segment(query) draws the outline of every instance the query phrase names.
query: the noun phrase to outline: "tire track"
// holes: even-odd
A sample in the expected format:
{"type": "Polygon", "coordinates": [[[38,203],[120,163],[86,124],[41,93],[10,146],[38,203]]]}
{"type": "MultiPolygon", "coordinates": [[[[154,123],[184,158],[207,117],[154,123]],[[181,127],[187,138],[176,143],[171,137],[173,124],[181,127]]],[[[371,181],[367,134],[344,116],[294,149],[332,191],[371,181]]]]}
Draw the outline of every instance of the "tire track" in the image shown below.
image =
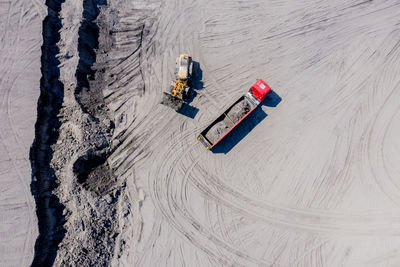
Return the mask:
{"type": "MultiPolygon", "coordinates": [[[[160,169],[168,163],[165,161],[155,174],[153,180],[149,180],[149,188],[154,189],[149,193],[157,206],[158,206],[159,210],[165,217],[171,226],[183,236],[187,238],[191,243],[203,251],[212,258],[219,259],[219,262],[223,264],[233,264],[237,263],[224,254],[228,252],[247,261],[263,265],[267,265],[269,264],[258,259],[252,258],[233,248],[213,235],[203,226],[191,216],[187,209],[183,206],[177,203],[176,200],[171,195],[170,191],[173,190],[171,180],[174,170],[170,168],[167,175],[163,180],[167,184],[160,184],[161,179],[160,174],[160,169]],[[227,252],[223,254],[217,254],[202,240],[194,237],[199,234],[218,246],[216,247],[227,252]],[[162,203],[167,199],[168,205],[162,203]],[[185,227],[185,223],[191,227],[189,228],[185,227]]],[[[176,157],[171,157],[173,162],[178,163],[190,150],[186,151],[181,154],[176,152],[176,146],[175,149],[171,149],[167,152],[168,154],[163,157],[169,159],[172,153],[176,153],[176,157]]],[[[184,193],[181,191],[176,194],[179,195],[181,200],[184,193]]],[[[188,134],[193,134],[193,132],[189,132],[188,134]]],[[[182,140],[179,137],[178,140],[182,140]]]]}
{"type": "MultiPolygon", "coordinates": [[[[386,94],[388,88],[376,77],[395,74],[385,66],[397,67],[383,56],[397,44],[398,5],[394,0],[381,3],[357,1],[345,2],[308,1],[295,4],[282,1],[271,3],[260,1],[216,1],[211,5],[204,0],[193,4],[194,13],[186,7],[193,3],[172,0],[163,3],[151,48],[143,55],[141,63],[146,91],[135,108],[136,121],[129,128],[125,144],[120,147],[115,158],[121,169],[136,168],[138,182],[150,195],[148,204],[160,218],[153,219],[144,213],[142,221],[152,223],[152,233],[142,241],[150,251],[142,253],[139,262],[150,265],[183,264],[264,266],[269,265],[299,265],[310,266],[331,265],[340,261],[346,266],[365,251],[362,242],[371,238],[380,242],[391,242],[400,232],[400,219],[395,210],[378,210],[359,204],[364,196],[356,195],[370,192],[364,189],[370,185],[359,171],[364,167],[377,169],[378,177],[385,166],[376,163],[370,166],[363,158],[369,156],[357,146],[369,146],[365,141],[368,136],[365,126],[390,131],[385,112],[381,123],[371,126],[368,119],[375,111],[369,97],[373,85],[376,94],[386,94]],[[201,150],[194,137],[214,113],[212,109],[222,106],[219,100],[233,94],[253,76],[266,75],[288,105],[279,105],[279,117],[271,116],[251,133],[257,141],[247,138],[240,141],[240,147],[226,155],[208,153],[201,150]],[[208,83],[193,102],[204,106],[194,121],[157,107],[154,100],[170,80],[172,59],[181,51],[188,51],[198,58],[208,83]],[[252,194],[252,176],[258,179],[260,199],[252,194]],[[293,194],[285,198],[281,185],[294,190],[293,194]],[[251,247],[264,241],[265,251],[251,247]],[[289,176],[303,178],[292,184],[289,176]],[[363,142],[358,140],[364,133],[363,142]]],[[[383,155],[383,150],[380,154],[369,155],[371,162],[383,155]]]]}
{"type": "MultiPolygon", "coordinates": [[[[270,206],[270,212],[274,215],[264,216],[260,217],[260,204],[251,203],[256,201],[249,199],[236,192],[222,185],[220,181],[213,180],[211,184],[218,187],[217,191],[199,186],[202,182],[198,181],[191,177],[191,173],[198,164],[199,160],[192,159],[192,165],[187,168],[177,164],[182,161],[186,154],[190,154],[192,149],[186,151],[181,154],[177,152],[177,147],[173,144],[174,149],[168,150],[168,154],[163,156],[163,158],[170,158],[172,153],[176,153],[177,157],[172,157],[171,161],[184,173],[184,180],[177,183],[172,183],[172,179],[178,177],[174,174],[176,170],[171,168],[165,178],[160,177],[160,171],[156,172],[152,181],[151,181],[154,192],[152,192],[152,198],[158,206],[161,211],[173,227],[188,238],[187,234],[191,230],[181,230],[186,228],[182,223],[186,220],[188,225],[197,229],[204,228],[193,217],[188,214],[187,208],[181,208],[186,206],[184,197],[178,198],[184,203],[178,204],[173,196],[177,195],[186,196],[184,189],[185,179],[188,179],[210,199],[214,199],[218,203],[239,211],[244,215],[249,215],[253,217],[282,225],[313,232],[319,232],[327,234],[355,235],[388,234],[395,234],[398,227],[390,227],[389,233],[385,227],[379,229],[374,233],[376,226],[382,223],[371,223],[366,229],[364,221],[373,221],[375,215],[369,215],[359,216],[344,214],[326,214],[322,215],[315,212],[309,212],[290,209],[285,209],[274,206],[270,206]],[[221,192],[225,192],[233,195],[233,197],[247,203],[239,205],[221,197],[221,192]],[[171,192],[176,190],[175,185],[180,184],[180,192],[173,194],[171,192]],[[256,205],[258,209],[254,212],[249,212],[249,207],[256,205]],[[297,221],[300,220],[318,222],[318,224],[312,223],[306,224],[297,221]],[[291,218],[290,221],[275,219],[277,217],[282,217],[291,218]],[[159,181],[165,179],[166,185],[162,186],[159,181]],[[168,207],[161,203],[168,199],[168,207]],[[301,219],[292,219],[297,216],[301,219]],[[178,215],[184,217],[179,219],[178,215]],[[165,193],[161,190],[167,190],[165,193]]],[[[200,231],[200,234],[219,245],[218,247],[228,249],[213,237],[209,237],[209,233],[200,231]]],[[[210,181],[209,175],[203,173],[198,179],[210,181]]],[[[395,217],[391,219],[383,218],[383,222],[390,221],[399,221],[399,218],[395,217]]],[[[215,254],[209,254],[210,250],[203,250],[212,257],[219,257],[215,254]]],[[[201,244],[193,241],[193,233],[190,239],[197,247],[201,244]]],[[[175,140],[186,140],[186,137],[179,136],[175,140]]],[[[185,147],[193,147],[194,144],[188,142],[185,147]]],[[[192,131],[187,131],[183,136],[190,135],[192,131]]],[[[169,163],[165,161],[159,170],[169,163]]],[[[249,260],[240,253],[238,254],[249,260]]]]}
{"type": "Polygon", "coordinates": [[[221,179],[211,176],[203,169],[199,169],[202,178],[191,178],[192,183],[209,198],[229,208],[234,209],[251,216],[286,227],[286,226],[297,229],[301,229],[313,232],[328,234],[355,235],[391,235],[396,234],[400,231],[398,226],[400,217],[393,216],[384,217],[380,214],[369,215],[357,215],[329,213],[323,211],[317,212],[295,209],[286,208],[264,203],[248,197],[244,194],[222,183],[221,179]],[[380,218],[377,222],[373,222],[376,216],[380,218]],[[207,176],[207,184],[202,181],[207,176]],[[362,222],[369,222],[367,225],[362,222]]]}
{"type": "MultiPolygon", "coordinates": [[[[16,81],[23,73],[15,62],[20,52],[20,33],[22,30],[22,23],[26,27],[27,20],[25,9],[26,2],[11,2],[9,6],[7,21],[5,25],[5,32],[2,42],[6,47],[6,41],[10,41],[13,45],[11,53],[4,53],[5,57],[3,61],[4,66],[8,66],[6,70],[2,72],[2,77],[0,80],[0,84],[5,90],[2,100],[2,104],[0,108],[2,120],[8,122],[6,126],[0,130],[0,138],[6,150],[6,156],[10,158],[14,170],[21,186],[27,210],[27,232],[25,236],[21,252],[22,257],[18,257],[20,266],[26,266],[33,244],[33,222],[32,217],[34,213],[34,209],[31,200],[30,191],[25,181],[27,181],[21,171],[21,165],[15,161],[23,159],[24,165],[28,165],[28,159],[26,155],[28,148],[24,142],[21,134],[17,127],[17,123],[13,120],[11,110],[11,95],[16,81]],[[8,139],[7,130],[10,130],[14,141],[10,143],[9,141],[5,142],[4,140],[8,139]],[[11,32],[9,30],[16,24],[16,30],[11,32]],[[10,150],[9,147],[16,145],[16,149],[10,150]],[[17,22],[15,24],[11,19],[16,18],[17,22]],[[13,73],[19,73],[13,77],[13,73]]],[[[35,59],[31,59],[23,68],[28,70],[35,59]]],[[[36,51],[33,50],[21,51],[26,56],[36,51]]]]}

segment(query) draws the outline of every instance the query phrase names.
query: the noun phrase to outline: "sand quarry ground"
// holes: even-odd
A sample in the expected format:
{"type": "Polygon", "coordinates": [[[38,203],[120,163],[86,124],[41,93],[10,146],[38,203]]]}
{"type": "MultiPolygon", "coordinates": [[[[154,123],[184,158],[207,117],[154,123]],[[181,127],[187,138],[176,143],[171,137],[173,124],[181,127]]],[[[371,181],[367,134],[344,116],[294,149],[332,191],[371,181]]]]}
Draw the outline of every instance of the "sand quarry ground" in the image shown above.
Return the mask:
{"type": "Polygon", "coordinates": [[[0,157],[0,266],[106,266],[400,266],[400,2],[395,0],[369,1],[340,0],[328,1],[251,0],[247,1],[197,0],[139,1],[109,0],[62,1],[16,0],[1,2],[0,79],[1,152],[0,157]],[[246,121],[212,152],[205,150],[195,138],[224,108],[244,93],[257,78],[263,78],[275,92],[246,121]],[[189,53],[196,62],[195,96],[189,106],[179,114],[159,104],[163,92],[172,80],[175,57],[182,52],[189,53]]]}

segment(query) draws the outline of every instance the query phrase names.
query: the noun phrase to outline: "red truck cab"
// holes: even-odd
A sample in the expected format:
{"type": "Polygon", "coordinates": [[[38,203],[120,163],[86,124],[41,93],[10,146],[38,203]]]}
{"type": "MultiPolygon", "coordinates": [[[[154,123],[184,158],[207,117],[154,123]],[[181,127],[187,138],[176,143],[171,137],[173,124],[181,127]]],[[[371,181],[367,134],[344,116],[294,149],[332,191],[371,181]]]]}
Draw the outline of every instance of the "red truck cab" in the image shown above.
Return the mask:
{"type": "Polygon", "coordinates": [[[249,92],[255,96],[260,102],[264,100],[264,99],[270,91],[271,89],[263,80],[259,79],[258,79],[255,84],[251,87],[249,92]]]}

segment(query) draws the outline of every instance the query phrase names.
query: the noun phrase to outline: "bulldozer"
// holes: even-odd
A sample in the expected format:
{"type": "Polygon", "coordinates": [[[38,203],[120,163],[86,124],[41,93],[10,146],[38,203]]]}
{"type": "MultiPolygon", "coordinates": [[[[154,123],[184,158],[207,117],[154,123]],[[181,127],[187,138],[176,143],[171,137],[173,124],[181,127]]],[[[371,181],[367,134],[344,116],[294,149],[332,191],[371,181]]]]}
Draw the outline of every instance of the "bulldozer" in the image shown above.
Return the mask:
{"type": "Polygon", "coordinates": [[[163,97],[161,103],[162,104],[171,108],[177,111],[181,109],[183,105],[190,95],[192,85],[193,65],[192,58],[187,54],[181,54],[176,58],[175,72],[174,70],[175,80],[171,84],[169,91],[163,93],[163,97]]]}

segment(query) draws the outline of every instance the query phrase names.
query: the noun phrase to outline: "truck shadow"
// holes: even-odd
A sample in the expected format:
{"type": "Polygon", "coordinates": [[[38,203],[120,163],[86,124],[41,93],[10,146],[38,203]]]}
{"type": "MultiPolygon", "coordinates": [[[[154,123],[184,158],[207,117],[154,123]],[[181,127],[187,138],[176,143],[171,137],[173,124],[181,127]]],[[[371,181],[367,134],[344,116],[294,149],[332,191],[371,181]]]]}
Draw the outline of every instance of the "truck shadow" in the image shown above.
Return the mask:
{"type": "Polygon", "coordinates": [[[200,90],[204,89],[203,88],[202,74],[202,70],[200,66],[200,63],[196,61],[193,61],[193,68],[192,85],[192,89],[190,95],[182,107],[178,112],[178,113],[183,115],[192,119],[194,119],[199,110],[199,109],[189,104],[195,99],[198,93],[195,91],[200,90]]]}
{"type": "Polygon", "coordinates": [[[266,99],[246,118],[234,129],[219,143],[214,147],[210,150],[214,153],[222,153],[226,154],[243,139],[262,121],[269,115],[262,110],[261,106],[275,107],[281,102],[281,98],[275,91],[271,90],[266,99]]]}
{"type": "Polygon", "coordinates": [[[275,107],[280,103],[282,99],[275,91],[271,90],[268,95],[266,99],[264,99],[264,101],[260,104],[262,105],[270,107],[275,107]]]}

